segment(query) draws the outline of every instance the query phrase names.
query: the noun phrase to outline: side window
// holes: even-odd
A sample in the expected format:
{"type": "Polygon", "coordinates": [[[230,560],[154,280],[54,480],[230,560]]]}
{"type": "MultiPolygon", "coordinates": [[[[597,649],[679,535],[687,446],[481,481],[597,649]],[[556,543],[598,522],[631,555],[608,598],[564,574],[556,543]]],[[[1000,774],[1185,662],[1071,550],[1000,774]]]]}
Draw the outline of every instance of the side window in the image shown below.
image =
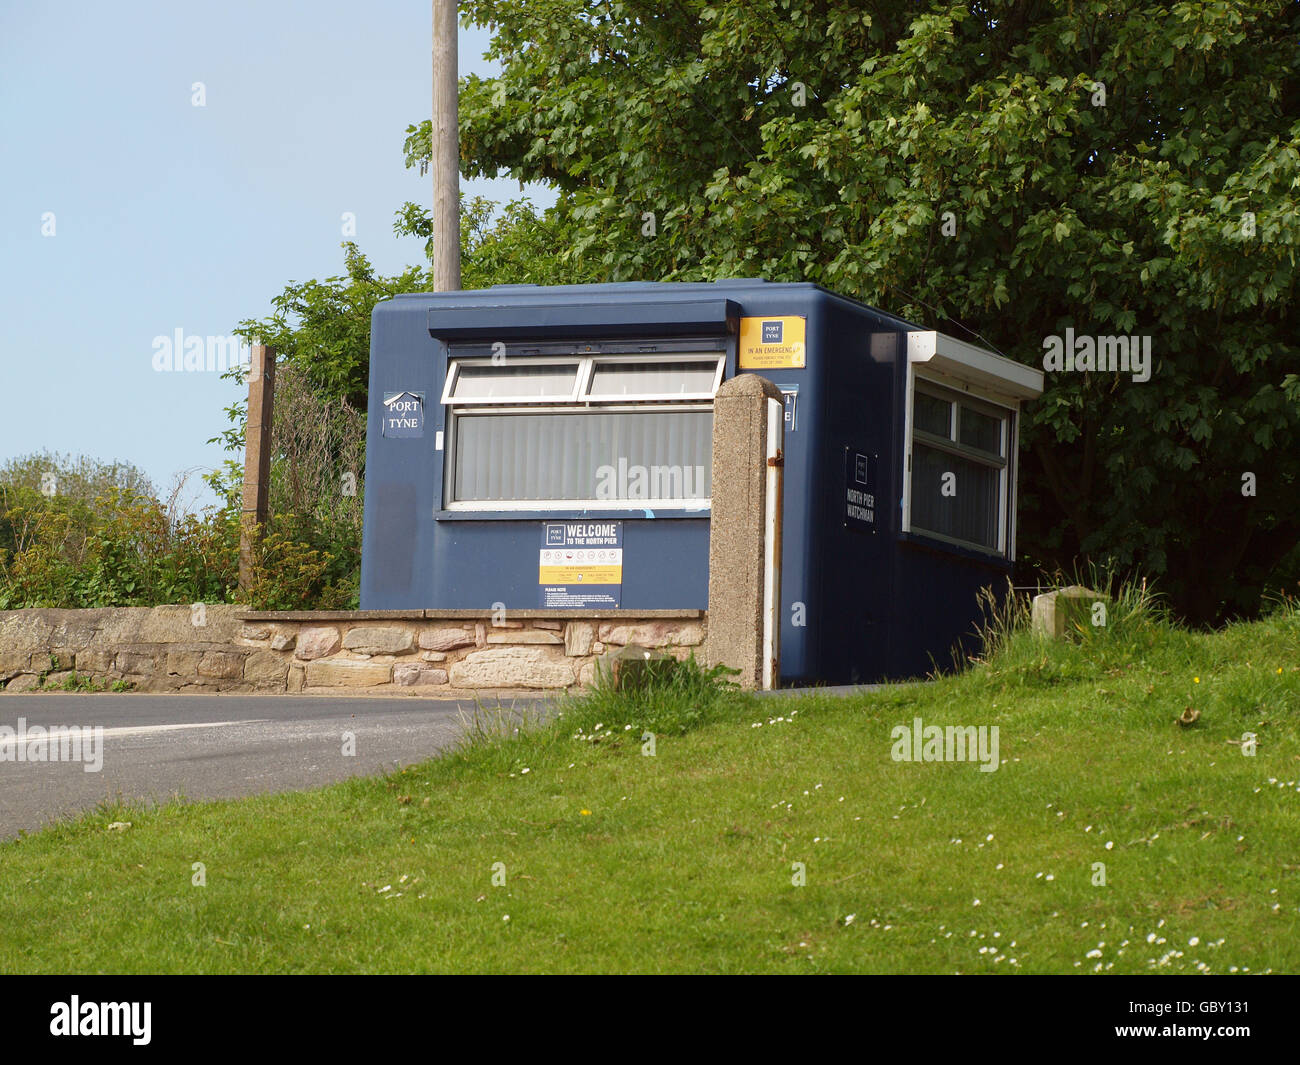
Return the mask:
{"type": "Polygon", "coordinates": [[[914,388],[908,481],[911,529],[953,542],[1001,554],[1008,550],[1009,506],[1009,451],[1013,438],[1013,411],[919,379],[914,388]]]}

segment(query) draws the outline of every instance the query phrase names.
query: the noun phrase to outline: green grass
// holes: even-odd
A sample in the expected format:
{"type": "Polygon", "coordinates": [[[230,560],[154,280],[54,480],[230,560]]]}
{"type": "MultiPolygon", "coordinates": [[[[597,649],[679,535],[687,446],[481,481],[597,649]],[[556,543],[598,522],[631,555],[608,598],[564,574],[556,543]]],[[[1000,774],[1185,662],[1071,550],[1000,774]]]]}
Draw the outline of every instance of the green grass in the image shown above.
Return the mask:
{"type": "Polygon", "coordinates": [[[604,693],[570,704],[554,726],[485,717],[460,753],[380,779],[357,780],[307,793],[147,809],[115,807],[0,846],[2,972],[395,972],[1169,972],[1300,972],[1300,611],[1286,603],[1265,620],[1206,635],[1174,629],[1139,591],[1113,605],[1106,628],[1081,634],[1080,643],[1047,644],[1029,636],[1016,616],[995,625],[996,650],[961,675],[851,698],[757,699],[722,690],[699,670],[632,700],[604,693]],[[983,773],[975,763],[893,762],[891,728],[920,716],[926,724],[998,725],[1003,765],[983,773]],[[1189,704],[1202,713],[1190,729],[1174,722],[1189,704]],[[1257,754],[1242,755],[1243,733],[1258,734],[1257,754]],[[793,886],[793,862],[806,863],[806,886],[793,886]],[[642,755],[643,732],[656,732],[654,756],[642,755]],[[206,887],[193,886],[193,862],[205,864],[206,887]],[[1094,887],[1094,862],[1105,862],[1107,885],[1094,887]],[[494,863],[504,863],[505,886],[493,886],[494,863]]]}

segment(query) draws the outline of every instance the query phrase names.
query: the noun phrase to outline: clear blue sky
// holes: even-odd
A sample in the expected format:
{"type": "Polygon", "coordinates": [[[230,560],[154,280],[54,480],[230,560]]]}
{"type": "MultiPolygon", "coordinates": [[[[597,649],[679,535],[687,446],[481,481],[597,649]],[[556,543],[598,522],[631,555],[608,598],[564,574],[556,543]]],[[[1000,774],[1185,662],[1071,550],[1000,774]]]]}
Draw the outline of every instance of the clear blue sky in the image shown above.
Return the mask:
{"type": "MultiPolygon", "coordinates": [[[[204,442],[226,427],[223,411],[239,393],[216,373],[157,373],[153,367],[155,336],[228,336],[241,319],[265,316],[286,282],[342,274],[343,213],[355,214],[356,242],[383,275],[424,260],[421,241],[392,235],[393,214],[404,201],[430,202],[430,181],[402,165],[404,129],[431,111],[431,0],[227,0],[219,5],[130,0],[120,3],[0,2],[0,461],[45,449],[136,463],[163,493],[179,470],[216,467],[224,453],[204,442]],[[194,82],[203,82],[207,106],[192,106],[194,82]],[[53,212],[55,236],[41,235],[46,212],[53,212]]],[[[489,73],[486,29],[460,30],[460,72],[489,73]]],[[[521,195],[517,181],[462,182],[462,191],[503,201],[521,195]]],[[[195,474],[186,496],[201,506],[212,498],[195,474]]],[[[555,199],[546,189],[528,189],[535,203],[548,206],[555,199]]]]}

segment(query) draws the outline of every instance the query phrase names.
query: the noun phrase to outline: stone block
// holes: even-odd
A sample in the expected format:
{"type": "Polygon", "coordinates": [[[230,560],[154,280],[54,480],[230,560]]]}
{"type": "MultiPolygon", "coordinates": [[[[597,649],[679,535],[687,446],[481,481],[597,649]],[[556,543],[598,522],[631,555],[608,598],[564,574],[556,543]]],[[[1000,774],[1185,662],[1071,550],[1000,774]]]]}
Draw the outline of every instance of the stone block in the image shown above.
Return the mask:
{"type": "Polygon", "coordinates": [[[297,658],[309,661],[326,657],[339,649],[340,645],[338,630],[332,626],[316,626],[302,629],[298,634],[296,654],[297,658]]]}
{"type": "Polygon", "coordinates": [[[113,652],[100,650],[81,650],[75,656],[74,668],[80,673],[96,673],[111,672],[114,667],[115,656],[113,652]]]}
{"type": "Polygon", "coordinates": [[[119,652],[116,657],[115,667],[116,671],[128,675],[152,675],[156,668],[156,660],[154,656],[132,652],[119,652]]]}
{"type": "Polygon", "coordinates": [[[1037,635],[1058,639],[1066,638],[1077,639],[1085,632],[1100,626],[1094,626],[1094,604],[1108,602],[1107,595],[1079,586],[1071,586],[1033,597],[1031,629],[1037,635]]]}
{"type": "Polygon", "coordinates": [[[200,655],[197,671],[199,676],[220,679],[234,680],[240,677],[243,670],[244,656],[238,652],[206,651],[200,655]]]}
{"type": "Polygon", "coordinates": [[[40,656],[40,668],[49,668],[56,671],[68,670],[74,667],[77,650],[71,647],[62,645],[51,648],[47,655],[40,656]]]}
{"type": "Polygon", "coordinates": [[[393,681],[396,685],[404,687],[435,684],[446,684],[448,680],[448,672],[444,669],[421,666],[413,664],[401,664],[393,667],[393,681]]]}
{"type": "Polygon", "coordinates": [[[243,676],[247,682],[267,682],[284,683],[288,673],[288,662],[280,655],[272,651],[258,650],[249,655],[244,663],[243,676]]]}
{"type": "MultiPolygon", "coordinates": [[[[0,654],[0,680],[28,670],[30,666],[31,655],[27,652],[18,652],[3,650],[0,654]]],[[[109,658],[111,667],[112,656],[110,653],[109,658]]]]}
{"type": "Polygon", "coordinates": [[[697,622],[656,621],[630,625],[615,623],[600,624],[599,637],[603,643],[624,645],[637,644],[645,647],[696,646],[704,641],[703,627],[697,622]]]}
{"type": "Polygon", "coordinates": [[[482,688],[566,688],[575,683],[575,670],[572,662],[553,649],[538,647],[499,647],[471,652],[464,660],[452,666],[451,681],[454,687],[471,689],[482,688]]]}
{"type": "Polygon", "coordinates": [[[585,656],[591,653],[595,635],[595,627],[588,622],[571,621],[566,624],[564,639],[566,655],[573,656],[585,656]]]}
{"type": "MultiPolygon", "coordinates": [[[[201,610],[188,605],[104,610],[97,624],[101,626],[95,641],[102,647],[135,643],[183,644],[199,642],[218,643],[231,642],[238,637],[243,625],[234,615],[240,608],[231,604],[201,604],[201,610]]],[[[69,613],[91,614],[90,610],[69,613]]]]}
{"type": "MultiPolygon", "coordinates": [[[[0,646],[3,656],[0,667],[7,670],[25,669],[29,667],[32,655],[43,656],[36,664],[36,668],[44,668],[49,662],[44,658],[51,643],[54,625],[50,617],[58,612],[42,610],[16,610],[0,612],[0,646]]],[[[88,627],[86,635],[88,643],[92,632],[88,627]]]]}
{"type": "Polygon", "coordinates": [[[563,639],[557,634],[543,631],[525,630],[508,633],[498,633],[487,636],[488,645],[560,645],[564,643],[563,639]]]}
{"type": "Polygon", "coordinates": [[[198,666],[201,655],[200,651],[190,651],[179,650],[166,652],[166,673],[170,675],[187,676],[195,676],[198,672],[198,666]]]}
{"type": "Polygon", "coordinates": [[[392,665],[337,659],[314,660],[307,665],[305,682],[307,687],[370,687],[391,682],[392,665]]]}
{"type": "Polygon", "coordinates": [[[668,679],[679,666],[678,660],[662,651],[652,649],[636,644],[629,644],[608,653],[596,660],[595,681],[599,685],[622,691],[638,690],[668,679]]]}
{"type": "Polygon", "coordinates": [[[362,626],[348,630],[343,640],[343,647],[348,650],[372,655],[383,654],[402,654],[412,651],[414,644],[414,635],[409,629],[392,626],[362,626]]]}
{"type": "Polygon", "coordinates": [[[437,628],[423,631],[419,634],[418,644],[421,649],[426,650],[443,652],[462,647],[475,645],[475,637],[473,632],[460,628],[437,628]]]}

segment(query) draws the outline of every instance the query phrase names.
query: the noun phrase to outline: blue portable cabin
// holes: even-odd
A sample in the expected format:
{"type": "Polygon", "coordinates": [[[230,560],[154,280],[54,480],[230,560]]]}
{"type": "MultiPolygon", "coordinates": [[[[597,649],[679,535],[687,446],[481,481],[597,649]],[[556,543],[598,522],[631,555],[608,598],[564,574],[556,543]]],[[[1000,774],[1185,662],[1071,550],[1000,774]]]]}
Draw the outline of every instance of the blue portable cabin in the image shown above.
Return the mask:
{"type": "Polygon", "coordinates": [[[747,371],[769,378],[785,395],[781,684],[850,683],[923,675],[961,643],[970,649],[980,588],[1003,584],[1014,557],[1019,404],[1042,393],[1042,372],[809,284],[744,279],[705,283],[632,283],[545,287],[528,285],[394,297],[373,312],[361,591],[362,609],[614,606],[626,609],[707,608],[712,396],[722,380],[747,371]],[[565,550],[547,551],[548,530],[568,520],[605,535],[585,565],[619,554],[618,583],[586,587],[546,582],[573,578],[572,569],[546,567],[565,550]]]}

